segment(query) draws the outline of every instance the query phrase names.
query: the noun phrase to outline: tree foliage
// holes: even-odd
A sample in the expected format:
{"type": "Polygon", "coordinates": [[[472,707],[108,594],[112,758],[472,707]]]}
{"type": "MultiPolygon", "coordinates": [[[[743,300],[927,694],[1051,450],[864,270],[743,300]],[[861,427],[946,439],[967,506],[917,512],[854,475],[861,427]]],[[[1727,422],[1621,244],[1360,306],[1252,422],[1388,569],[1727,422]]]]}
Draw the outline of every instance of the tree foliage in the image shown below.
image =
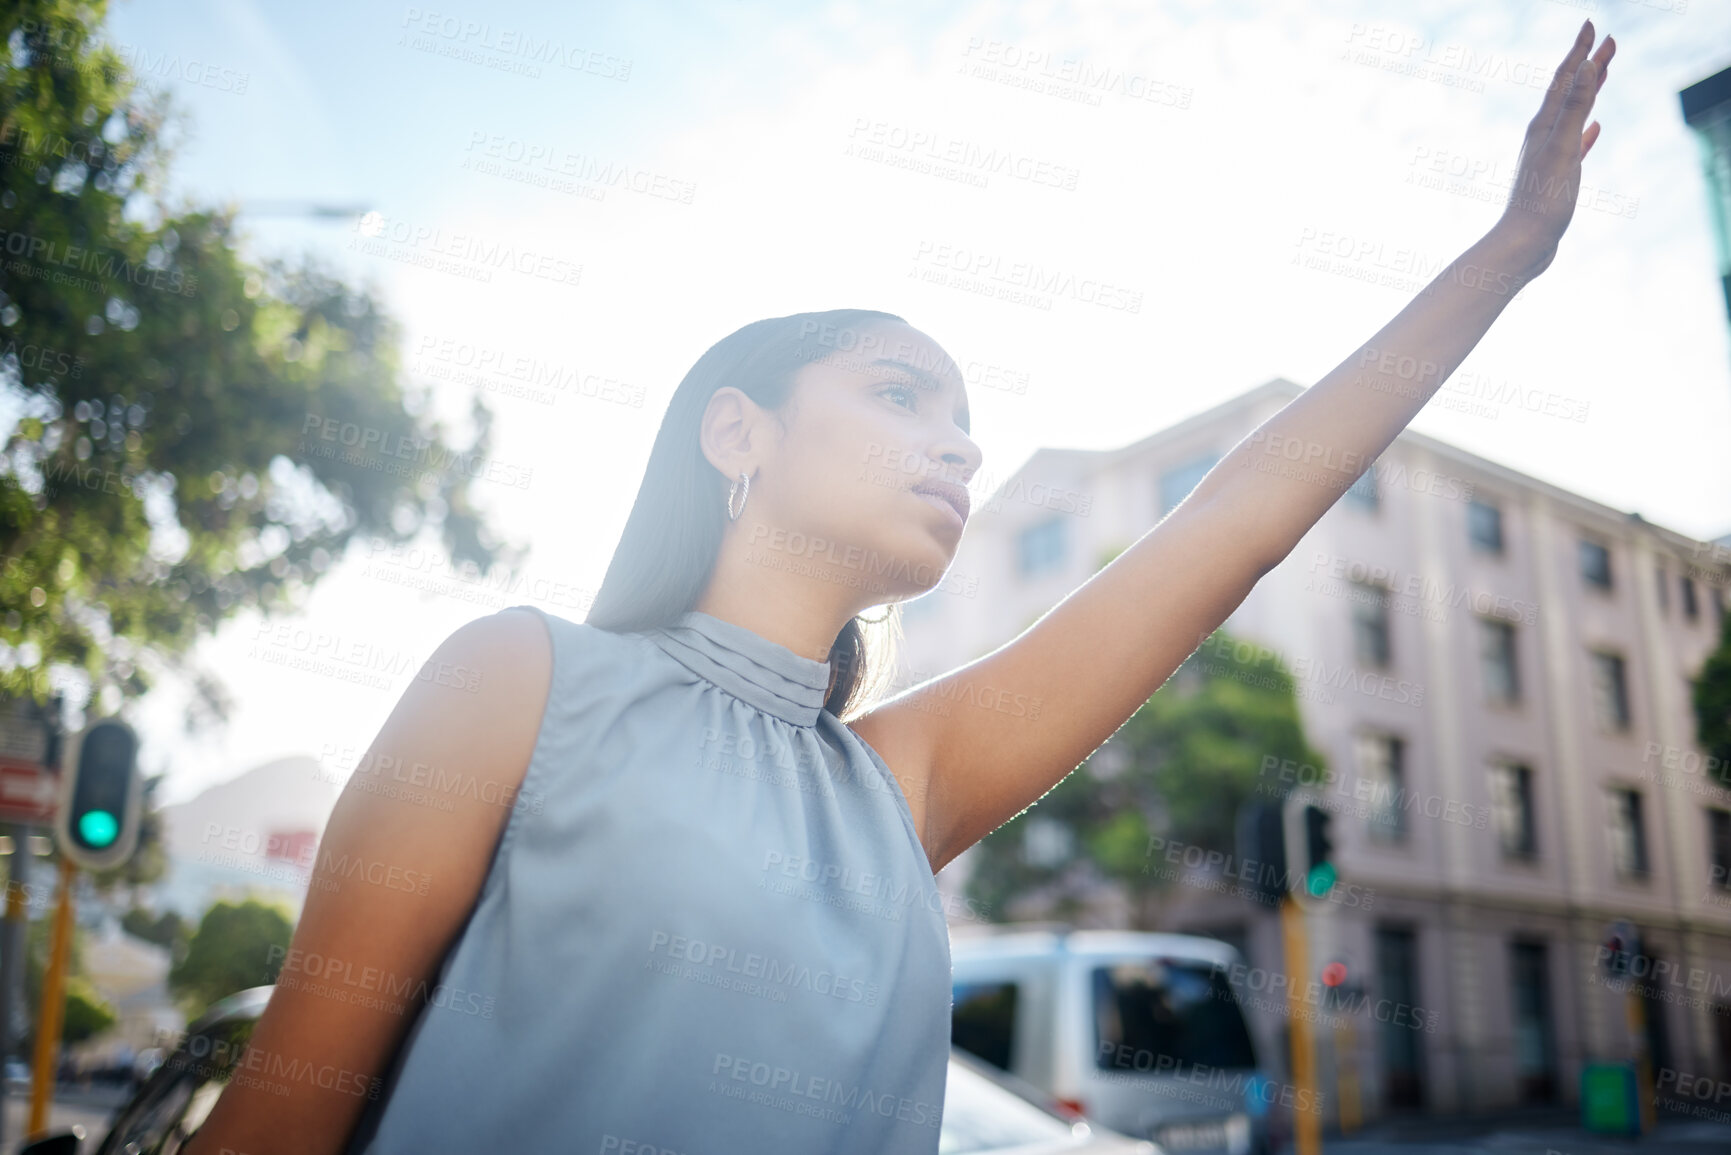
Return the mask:
{"type": "Polygon", "coordinates": [[[189,662],[192,644],[245,607],[270,613],[297,605],[356,534],[407,542],[425,525],[436,524],[454,561],[484,569],[511,551],[493,538],[471,498],[474,464],[488,453],[491,414],[475,401],[476,443],[460,453],[399,384],[399,331],[374,298],[307,262],[249,261],[239,250],[233,210],[166,203],[168,104],[143,88],[100,34],[107,5],[86,0],[21,0],[0,18],[0,386],[0,693],[48,700],[51,667],[76,670],[106,713],[142,693],[166,670],[183,672],[200,692],[188,726],[225,716],[221,682],[189,662]]]}
{"type": "Polygon", "coordinates": [[[185,955],[169,972],[168,988],[185,1003],[189,1018],[195,1017],[217,1000],[251,987],[274,981],[292,936],[293,921],[279,906],[248,899],[241,903],[218,902],[207,911],[191,939],[185,955]]]}
{"type": "MultiPolygon", "coordinates": [[[[1693,686],[1692,697],[1698,743],[1709,757],[1714,759],[1715,774],[1719,782],[1731,787],[1731,612],[1722,611],[1720,619],[1721,633],[1718,648],[1708,656],[1693,686]]],[[[1711,590],[1715,599],[1725,596],[1720,590],[1711,590]]]]}
{"type": "MultiPolygon", "coordinates": [[[[85,932],[75,925],[70,936],[67,965],[63,981],[61,1040],[62,1046],[70,1046],[96,1035],[118,1021],[117,1012],[94,988],[85,974],[85,932]]],[[[31,921],[26,932],[24,991],[26,1026],[21,1054],[33,1054],[44,980],[50,955],[53,917],[31,921]]]]}
{"type": "Polygon", "coordinates": [[[80,976],[70,976],[66,981],[61,1040],[64,1046],[74,1046],[108,1029],[119,1020],[114,1008],[101,997],[87,979],[80,976]]]}
{"type": "Polygon", "coordinates": [[[1019,899],[1039,896],[1049,915],[1068,918],[1083,906],[1090,891],[1113,882],[1127,891],[1139,922],[1148,923],[1169,880],[1159,869],[1164,860],[1150,853],[1150,837],[1224,854],[1234,853],[1235,821],[1240,805],[1254,797],[1282,798],[1292,784],[1276,770],[1286,760],[1321,768],[1326,764],[1305,739],[1292,678],[1276,656],[1217,630],[1102,747],[1031,807],[981,841],[968,886],[969,896],[989,910],[1002,913],[1019,899]]]}
{"type": "Polygon", "coordinates": [[[126,912],[121,919],[121,926],[126,932],[143,941],[149,942],[169,949],[176,961],[185,956],[191,932],[186,922],[177,911],[168,910],[158,915],[140,907],[134,907],[126,912]]]}

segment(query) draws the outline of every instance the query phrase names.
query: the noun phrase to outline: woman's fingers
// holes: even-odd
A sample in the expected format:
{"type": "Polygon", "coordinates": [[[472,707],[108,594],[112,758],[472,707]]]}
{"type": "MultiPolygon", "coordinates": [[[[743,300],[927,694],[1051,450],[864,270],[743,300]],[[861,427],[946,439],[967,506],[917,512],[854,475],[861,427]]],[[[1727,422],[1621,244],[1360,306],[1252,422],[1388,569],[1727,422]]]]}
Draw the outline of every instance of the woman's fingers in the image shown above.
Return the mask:
{"type": "Polygon", "coordinates": [[[1565,94],[1571,88],[1571,80],[1591,48],[1594,35],[1591,19],[1583,23],[1571,48],[1559,65],[1539,109],[1532,123],[1541,140],[1546,136],[1561,110],[1565,94]]]}
{"type": "Polygon", "coordinates": [[[1584,160],[1599,135],[1601,125],[1595,120],[1588,127],[1583,135],[1582,141],[1581,156],[1584,160]]]}
{"type": "MultiPolygon", "coordinates": [[[[1554,131],[1566,134],[1562,139],[1573,139],[1584,131],[1584,125],[1603,82],[1603,70],[1596,59],[1586,59],[1579,65],[1557,116],[1554,131]]],[[[1606,44],[1614,49],[1614,44],[1608,36],[1606,44]]]]}

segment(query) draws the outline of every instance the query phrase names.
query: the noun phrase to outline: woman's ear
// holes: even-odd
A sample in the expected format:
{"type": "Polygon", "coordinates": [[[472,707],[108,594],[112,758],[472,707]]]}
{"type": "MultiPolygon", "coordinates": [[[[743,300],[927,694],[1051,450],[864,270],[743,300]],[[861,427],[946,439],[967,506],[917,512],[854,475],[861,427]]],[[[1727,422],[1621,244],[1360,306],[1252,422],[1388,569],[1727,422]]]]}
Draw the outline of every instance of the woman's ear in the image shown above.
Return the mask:
{"type": "Polygon", "coordinates": [[[762,409],[739,389],[728,386],[719,389],[711,396],[700,423],[700,446],[705,457],[726,479],[735,480],[742,472],[749,475],[755,472],[757,463],[754,449],[759,447],[762,409]]]}

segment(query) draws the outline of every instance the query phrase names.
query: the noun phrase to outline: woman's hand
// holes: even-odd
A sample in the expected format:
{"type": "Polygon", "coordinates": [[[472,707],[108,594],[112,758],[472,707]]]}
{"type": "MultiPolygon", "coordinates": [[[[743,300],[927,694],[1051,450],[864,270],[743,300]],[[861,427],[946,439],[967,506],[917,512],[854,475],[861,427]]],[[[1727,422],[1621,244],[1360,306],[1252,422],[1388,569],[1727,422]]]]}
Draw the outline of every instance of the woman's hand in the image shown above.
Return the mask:
{"type": "Polygon", "coordinates": [[[1589,58],[1594,35],[1591,20],[1585,22],[1569,52],[1560,65],[1538,111],[1526,130],[1509,201],[1497,226],[1530,265],[1523,270],[1525,278],[1535,277],[1549,266],[1573,214],[1580,190],[1582,161],[1599,135],[1599,122],[1582,127],[1605,77],[1617,45],[1609,35],[1589,58]]]}

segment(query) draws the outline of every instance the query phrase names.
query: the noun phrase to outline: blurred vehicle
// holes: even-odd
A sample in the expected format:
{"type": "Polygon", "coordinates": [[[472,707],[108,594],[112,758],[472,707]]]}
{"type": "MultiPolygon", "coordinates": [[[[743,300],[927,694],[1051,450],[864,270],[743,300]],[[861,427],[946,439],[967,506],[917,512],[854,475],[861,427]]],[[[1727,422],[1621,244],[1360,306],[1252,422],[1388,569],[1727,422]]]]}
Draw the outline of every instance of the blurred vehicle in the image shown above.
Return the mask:
{"type": "MultiPolygon", "coordinates": [[[[240,1057],[273,988],[262,986],[242,991],[217,1003],[189,1027],[173,1053],[161,1061],[142,1088],[114,1114],[108,1134],[91,1155],[176,1155],[207,1118],[240,1057]]],[[[1119,1136],[1057,1107],[1042,1093],[960,1052],[952,1051],[947,1077],[945,1109],[939,1136],[939,1155],[1058,1155],[1075,1151],[1088,1155],[1163,1155],[1155,1145],[1119,1136]]],[[[24,1147],[17,1155],[81,1155],[82,1130],[48,1136],[24,1147]]]]}
{"type": "Polygon", "coordinates": [[[30,1089],[32,1079],[30,1067],[24,1060],[17,1058],[12,1058],[5,1061],[4,1072],[5,1085],[8,1090],[26,1091],[30,1089]]]}
{"type": "Polygon", "coordinates": [[[953,992],[952,1043],[1025,1081],[1076,1111],[1126,1134],[1151,1139],[1174,1155],[1263,1155],[1278,1148],[1289,1128],[1285,1112],[1295,1098],[1264,1072],[1228,976],[1241,958],[1230,945],[1216,940],[1189,935],[1009,928],[957,933],[952,938],[953,992]]]}
{"type": "Polygon", "coordinates": [[[1010,1155],[1048,1155],[1076,1151],[1091,1155],[1160,1155],[1160,1149],[1150,1142],[1131,1139],[1101,1127],[1060,1106],[1035,1088],[960,1050],[952,1049],[948,1070],[938,1155],[965,1155],[1000,1152],[1010,1155]]]}

